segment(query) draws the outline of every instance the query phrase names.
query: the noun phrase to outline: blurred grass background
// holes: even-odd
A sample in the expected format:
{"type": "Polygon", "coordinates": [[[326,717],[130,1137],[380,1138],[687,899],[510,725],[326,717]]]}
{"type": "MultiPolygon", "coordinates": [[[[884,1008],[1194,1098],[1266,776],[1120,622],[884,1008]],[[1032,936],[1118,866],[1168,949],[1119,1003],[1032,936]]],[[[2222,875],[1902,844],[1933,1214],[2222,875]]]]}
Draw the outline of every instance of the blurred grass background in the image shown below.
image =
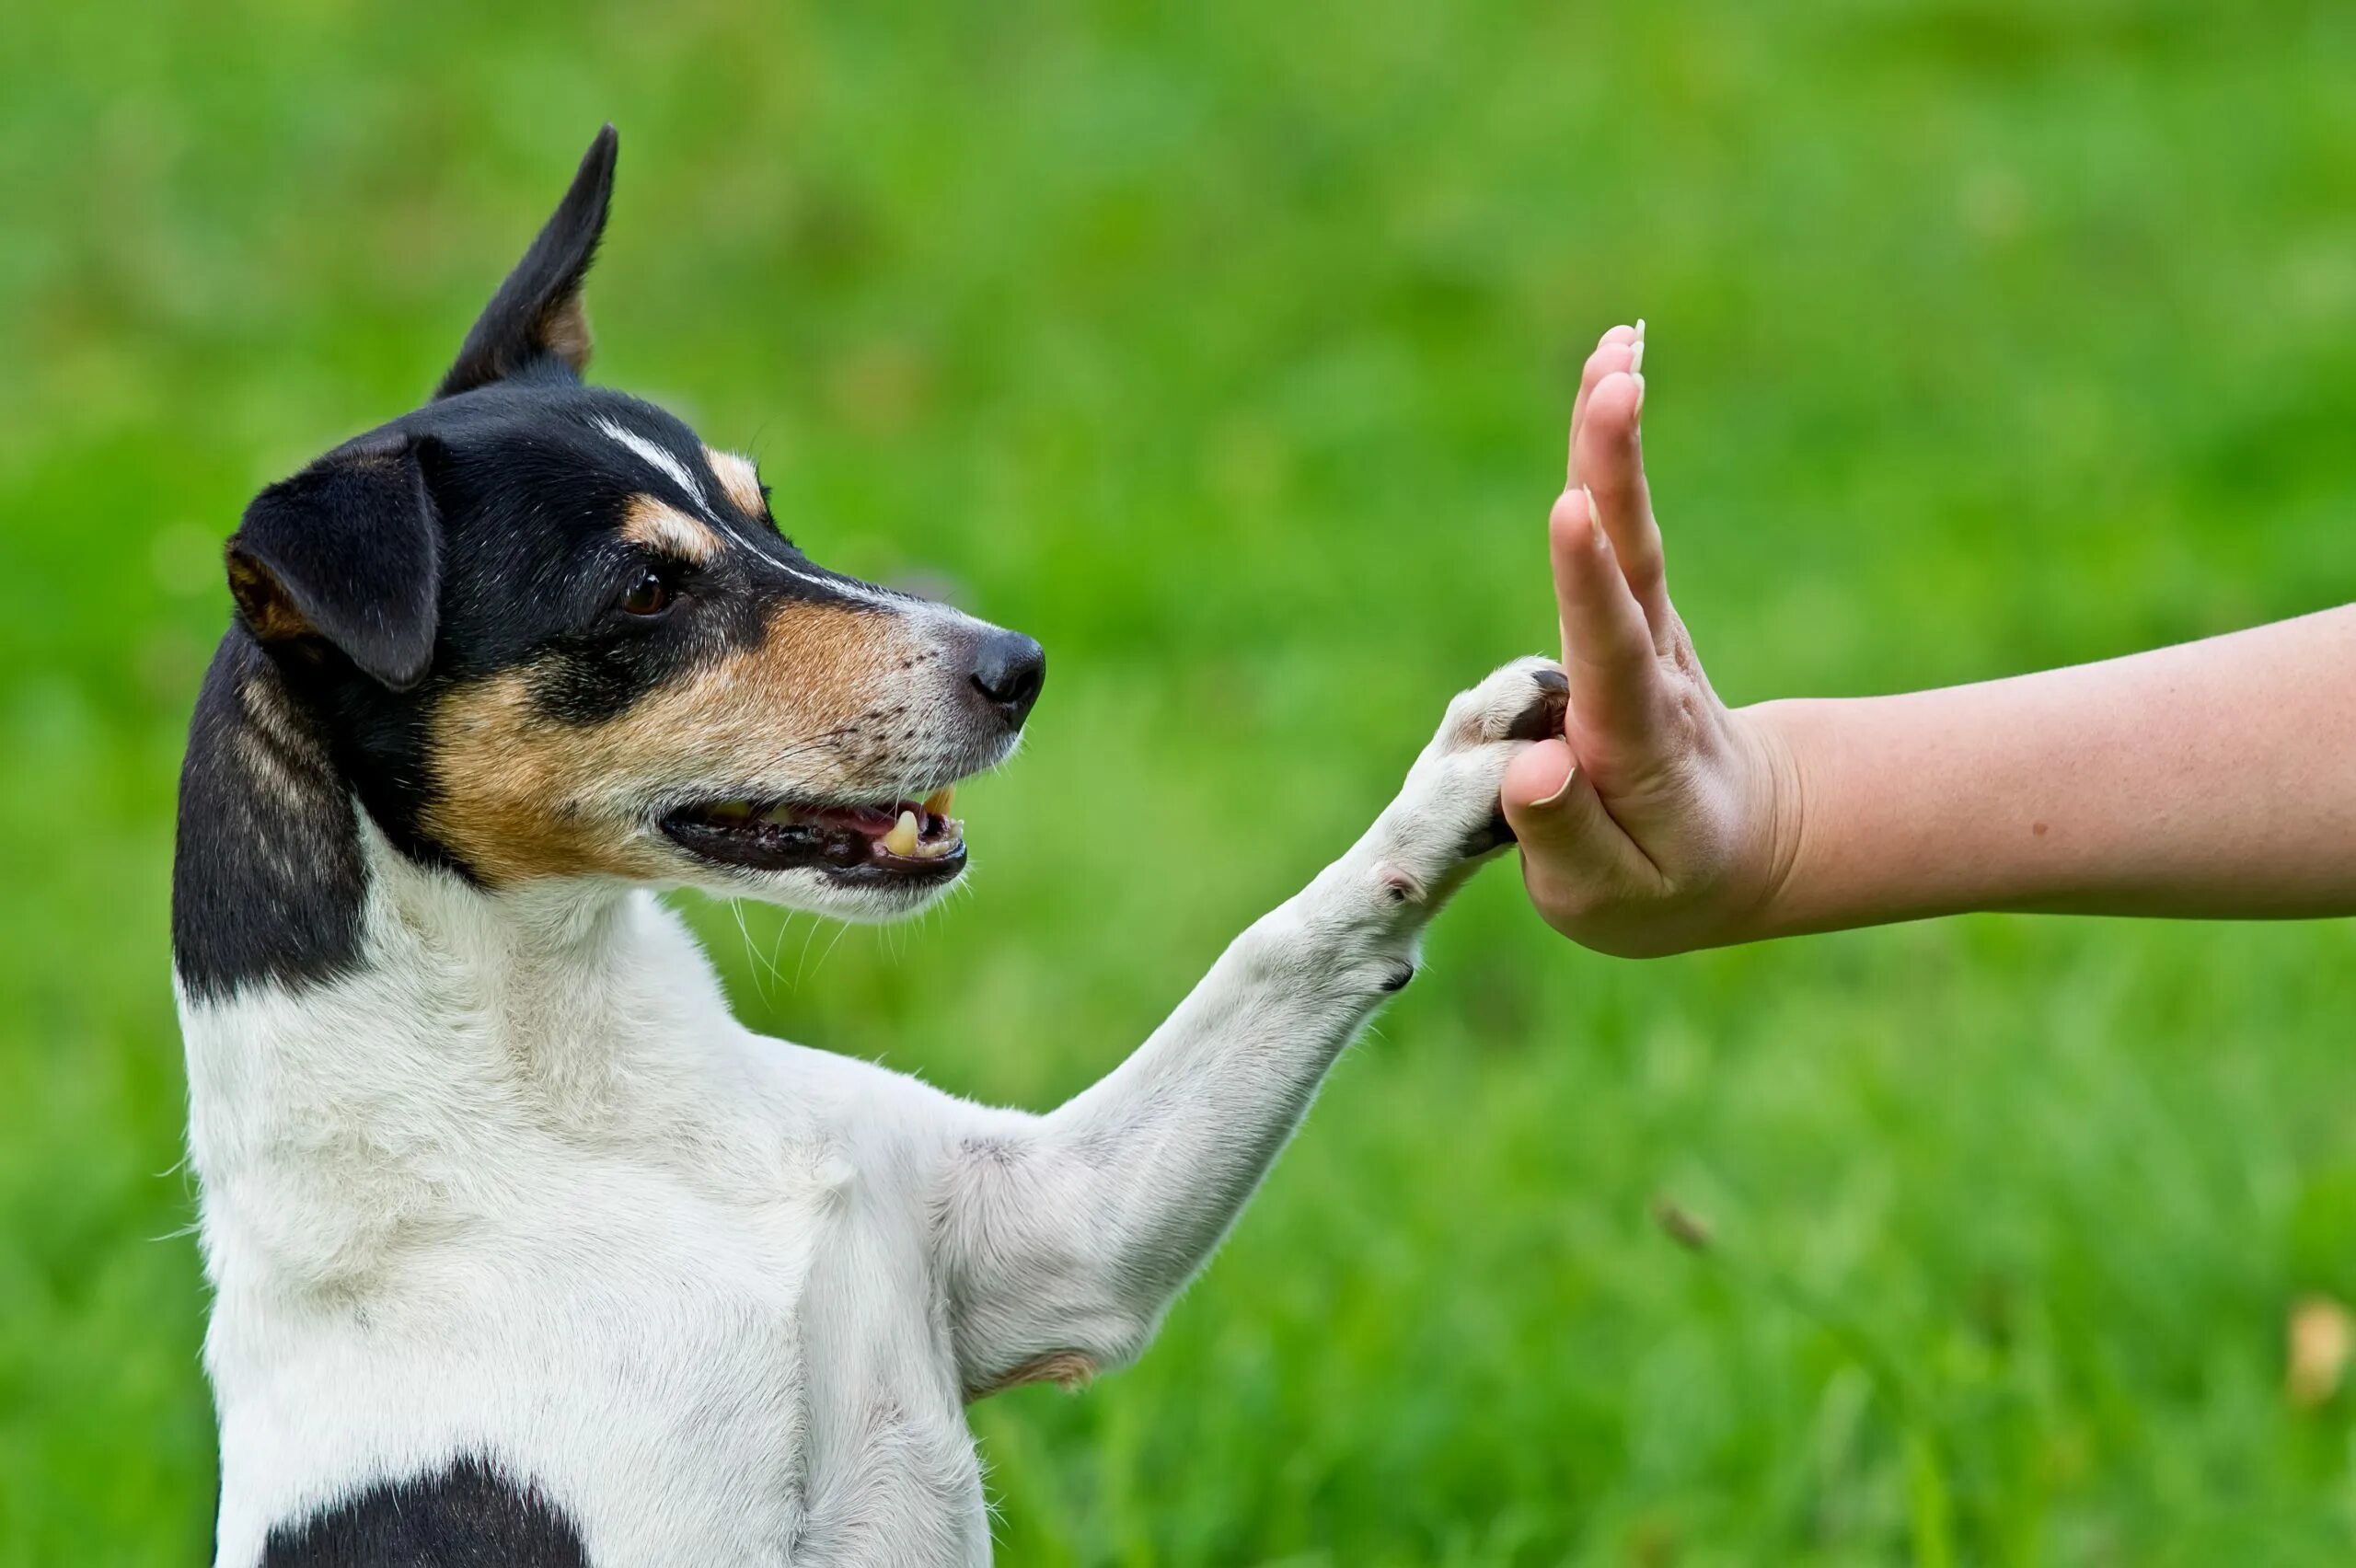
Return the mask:
{"type": "MultiPolygon", "coordinates": [[[[499,6],[17,6],[0,51],[0,517],[9,560],[0,681],[0,1563],[159,1564],[203,1561],[214,1485],[165,926],[172,790],[186,709],[225,612],[216,548],[256,488],[421,398],[606,118],[624,133],[616,217],[591,292],[602,378],[672,403],[714,441],[759,452],[789,529],[831,563],[884,578],[927,574],[1050,647],[1054,675],[1023,758],[968,795],[978,863],[970,896],[919,929],[841,935],[763,910],[699,912],[743,1011],[765,1028],[913,1069],[964,1093],[1045,1107],[1115,1062],[1250,917],[1292,890],[1376,809],[1452,689],[1552,629],[1540,543],[1574,366],[1603,327],[1651,317],[1649,445],[1680,601],[1729,700],[1961,681],[2202,634],[2356,596],[2356,12],[2340,4],[1659,0],[1639,7],[1478,4],[499,6]]],[[[2303,1292],[2356,1297],[2350,929],[1975,919],[1631,966],[1551,940],[1498,870],[1437,931],[1431,971],[1340,1069],[1302,1139],[1143,1365],[1077,1398],[1033,1389],[976,1410],[1006,1562],[1026,1564],[2342,1563],[2356,1547],[2356,1430],[2345,1398],[2301,1410],[2282,1397],[2283,1317],[2303,1292]],[[1711,1225],[1713,1251],[1684,1251],[1651,1217],[1664,1197],[1711,1225]]]]}

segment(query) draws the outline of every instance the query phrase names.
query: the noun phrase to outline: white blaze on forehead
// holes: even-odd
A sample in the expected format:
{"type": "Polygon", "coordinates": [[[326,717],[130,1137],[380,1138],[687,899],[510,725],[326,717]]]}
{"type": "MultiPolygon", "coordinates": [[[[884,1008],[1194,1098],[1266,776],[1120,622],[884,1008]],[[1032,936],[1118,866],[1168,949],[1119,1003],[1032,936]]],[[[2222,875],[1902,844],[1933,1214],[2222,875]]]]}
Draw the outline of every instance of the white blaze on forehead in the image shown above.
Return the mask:
{"type": "Polygon", "coordinates": [[[825,576],[800,570],[777,559],[756,546],[756,551],[783,569],[843,598],[908,612],[921,613],[930,607],[929,601],[877,588],[852,579],[825,576]]]}
{"type": "MultiPolygon", "coordinates": [[[[730,528],[726,532],[733,538],[786,573],[847,599],[908,611],[921,611],[931,607],[929,602],[850,580],[820,574],[787,561],[741,529],[730,528]]],[[[706,516],[716,523],[720,520],[696,477],[677,457],[656,444],[608,418],[599,418],[595,426],[605,434],[676,481],[706,516]]]]}
{"type": "Polygon", "coordinates": [[[595,423],[601,432],[676,482],[699,509],[708,514],[711,512],[710,502],[693,473],[675,455],[655,443],[607,418],[600,418],[595,423]]]}

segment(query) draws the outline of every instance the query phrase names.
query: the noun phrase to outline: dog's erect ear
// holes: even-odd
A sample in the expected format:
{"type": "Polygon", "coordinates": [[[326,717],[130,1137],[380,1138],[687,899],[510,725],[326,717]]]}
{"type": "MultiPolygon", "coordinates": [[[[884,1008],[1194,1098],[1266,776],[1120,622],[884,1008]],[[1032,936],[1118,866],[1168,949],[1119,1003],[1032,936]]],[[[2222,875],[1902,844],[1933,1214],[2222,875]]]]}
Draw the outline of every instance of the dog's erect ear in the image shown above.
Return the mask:
{"type": "Polygon", "coordinates": [[[617,133],[608,123],[591,144],[568,191],[530,248],[471,329],[456,358],[433,395],[443,398],[533,370],[558,368],[576,379],[587,365],[592,340],[581,298],[582,285],[606,222],[618,144],[617,133]]]}
{"type": "Polygon", "coordinates": [[[246,626],[265,644],[316,638],[341,651],[358,669],[394,690],[408,690],[422,678],[430,663],[438,623],[438,524],[415,444],[390,441],[332,453],[293,478],[269,487],[249,505],[225,549],[228,580],[246,626]]]}

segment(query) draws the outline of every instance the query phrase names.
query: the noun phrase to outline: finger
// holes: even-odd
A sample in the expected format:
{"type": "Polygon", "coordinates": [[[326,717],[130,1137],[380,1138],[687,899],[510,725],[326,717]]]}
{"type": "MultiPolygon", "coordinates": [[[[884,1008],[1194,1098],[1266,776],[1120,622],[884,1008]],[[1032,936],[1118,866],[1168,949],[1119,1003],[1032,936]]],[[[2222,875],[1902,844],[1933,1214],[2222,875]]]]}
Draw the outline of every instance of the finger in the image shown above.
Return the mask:
{"type": "Polygon", "coordinates": [[[1596,386],[1608,375],[1630,368],[1638,339],[1636,328],[1618,326],[1606,332],[1584,364],[1571,418],[1566,465],[1566,486],[1576,488],[1581,483],[1578,467],[1578,434],[1587,404],[1596,386]]]}
{"type": "Polygon", "coordinates": [[[1573,732],[1608,739],[1615,755],[1644,747],[1649,741],[1661,671],[1645,614],[1632,594],[1607,536],[1595,521],[1592,498],[1583,490],[1570,490],[1558,499],[1549,518],[1550,555],[1564,641],[1564,666],[1569,678],[1573,732]]]}
{"type": "Polygon", "coordinates": [[[1620,372],[1605,376],[1590,397],[1579,434],[1579,470],[1600,512],[1601,519],[1629,590],[1643,609],[1652,643],[1659,652],[1669,649],[1675,623],[1667,590],[1663,544],[1654,515],[1642,458],[1640,422],[1645,388],[1642,375],[1620,372]]]}
{"type": "Polygon", "coordinates": [[[1609,373],[1627,367],[1626,355],[1632,352],[1638,338],[1638,329],[1623,325],[1612,328],[1603,334],[1583,365],[1570,421],[1567,482],[1574,487],[1578,483],[1576,472],[1576,433],[1588,398],[1598,383],[1609,373]]]}

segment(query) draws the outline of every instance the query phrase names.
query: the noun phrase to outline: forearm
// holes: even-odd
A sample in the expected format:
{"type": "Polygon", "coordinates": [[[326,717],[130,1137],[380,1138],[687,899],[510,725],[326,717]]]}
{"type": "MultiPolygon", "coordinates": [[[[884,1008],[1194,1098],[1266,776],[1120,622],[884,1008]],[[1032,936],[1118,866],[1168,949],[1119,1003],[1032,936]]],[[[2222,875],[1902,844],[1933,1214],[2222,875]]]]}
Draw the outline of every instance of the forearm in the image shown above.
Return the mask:
{"type": "Polygon", "coordinates": [[[1547,662],[1532,659],[1508,664],[1455,701],[1393,800],[1362,838],[1304,889],[1238,938],[1162,1027],[1104,1079],[1044,1118],[985,1113],[954,1136],[935,1211],[939,1251],[964,1379],[976,1396],[1014,1382],[1123,1362],[1140,1348],[1170,1299],[1206,1261],[1302,1117],[1328,1067],[1383,1000],[1410,979],[1422,928],[1479,861],[1501,845],[1495,820],[1500,778],[1529,736],[1560,728],[1565,678],[1547,662]]]}
{"type": "Polygon", "coordinates": [[[1736,940],[1822,930],[1978,909],[2222,917],[2278,917],[2356,913],[2356,605],[2178,647],[1986,684],[1887,698],[1776,702],[1750,709],[1778,774],[1777,876],[1753,928],[1736,940]]]}
{"type": "Polygon", "coordinates": [[[1156,1291],[1177,1290],[1204,1261],[1299,1124],[1331,1064],[1410,969],[1424,908],[1400,908],[1385,894],[1378,856],[1363,843],[1237,939],[1175,1011],[1128,1060],[1042,1122],[1045,1147],[1089,1165],[1098,1178],[1097,1219],[1104,1236],[1120,1239],[1126,1275],[1156,1291]]]}
{"type": "Polygon", "coordinates": [[[998,1135],[968,1142],[952,1171],[945,1235],[961,1366],[972,1396],[1042,1376],[1069,1378],[1126,1363],[1142,1348],[1170,1300],[1208,1257],[1299,1122],[1327,1068],[1405,969],[1416,923],[1387,897],[1375,862],[1356,851],[1239,938],[1154,1035],[1107,1078],[1045,1117],[1004,1122],[998,1135]]]}

